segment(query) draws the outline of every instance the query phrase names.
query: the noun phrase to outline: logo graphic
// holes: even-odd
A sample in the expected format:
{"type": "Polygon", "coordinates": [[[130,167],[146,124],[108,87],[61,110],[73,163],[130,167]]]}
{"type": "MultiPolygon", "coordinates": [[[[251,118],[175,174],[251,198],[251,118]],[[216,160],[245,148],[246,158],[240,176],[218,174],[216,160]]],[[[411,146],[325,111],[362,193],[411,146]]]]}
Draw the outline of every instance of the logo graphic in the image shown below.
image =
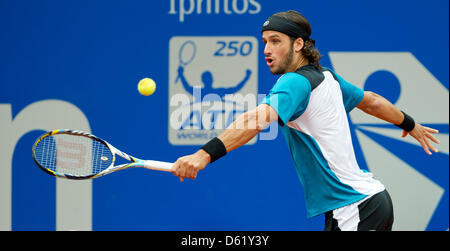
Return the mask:
{"type": "MultiPolygon", "coordinates": [[[[257,40],[253,37],[174,37],[170,40],[169,71],[169,141],[175,145],[200,145],[217,136],[241,114],[257,106],[257,78],[258,74],[257,67],[257,40]]],[[[254,138],[249,144],[255,143],[254,138]]]]}
{"type": "Polygon", "coordinates": [[[393,230],[447,230],[449,226],[449,139],[448,135],[449,131],[449,98],[448,91],[410,52],[391,53],[331,52],[330,56],[334,69],[348,81],[367,91],[372,91],[385,97],[397,107],[412,115],[419,123],[440,130],[436,137],[442,142],[436,147],[441,151],[430,156],[426,155],[419,143],[410,136],[401,139],[401,130],[394,126],[368,115],[356,109],[350,114],[350,118],[355,128],[354,135],[355,149],[358,155],[363,157],[359,164],[364,169],[368,169],[374,174],[376,178],[382,181],[391,195],[393,201],[395,220],[393,230]]]}

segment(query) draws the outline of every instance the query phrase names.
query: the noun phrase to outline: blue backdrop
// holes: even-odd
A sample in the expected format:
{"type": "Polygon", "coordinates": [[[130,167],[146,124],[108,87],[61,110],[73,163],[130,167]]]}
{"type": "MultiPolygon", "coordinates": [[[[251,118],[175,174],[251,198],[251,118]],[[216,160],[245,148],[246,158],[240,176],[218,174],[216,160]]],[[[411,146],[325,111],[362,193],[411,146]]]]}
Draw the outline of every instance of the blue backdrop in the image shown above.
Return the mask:
{"type": "MultiPolygon", "coordinates": [[[[0,0],[0,130],[0,149],[3,153],[0,166],[3,191],[0,195],[0,229],[23,230],[85,229],[100,230],[323,230],[323,216],[307,219],[302,189],[285,142],[280,132],[273,140],[259,140],[232,152],[200,173],[197,179],[183,182],[169,173],[137,169],[122,171],[85,183],[90,194],[83,210],[71,214],[59,197],[57,180],[36,168],[31,157],[32,142],[46,129],[62,126],[88,130],[126,152],[141,158],[171,161],[197,150],[199,144],[189,140],[181,142],[169,139],[171,131],[169,102],[180,86],[174,84],[179,64],[180,43],[193,40],[197,46],[195,60],[185,66],[186,78],[200,82],[200,73],[209,68],[217,81],[239,82],[248,67],[252,72],[246,92],[266,94],[278,78],[270,74],[264,59],[260,28],[265,19],[275,12],[295,9],[305,15],[312,25],[314,39],[323,56],[322,65],[333,68],[346,79],[363,88],[381,93],[423,123],[432,125],[440,130],[441,152],[428,157],[413,141],[400,139],[400,132],[379,121],[366,120],[363,116],[351,117],[353,139],[360,167],[373,171],[391,190],[398,209],[395,229],[420,230],[447,230],[449,222],[448,168],[449,1],[443,0],[417,1],[368,1],[220,0],[114,1],[0,0]],[[145,98],[137,92],[137,84],[143,77],[151,77],[157,84],[156,93],[145,98]],[[205,53],[205,40],[222,49],[225,56],[214,61],[205,53]],[[372,56],[387,67],[376,67],[362,76],[353,76],[362,66],[373,64],[372,56]],[[393,171],[375,169],[392,160],[404,168],[393,171]],[[405,82],[402,77],[404,72],[427,81],[405,82]],[[416,190],[402,190],[397,186],[407,187],[413,183],[416,190]],[[54,116],[46,104],[60,112],[54,116]],[[418,203],[407,210],[409,201],[418,203]],[[79,227],[76,222],[88,222],[79,227]]],[[[76,185],[69,193],[75,197],[87,195],[77,191],[76,185]]]]}

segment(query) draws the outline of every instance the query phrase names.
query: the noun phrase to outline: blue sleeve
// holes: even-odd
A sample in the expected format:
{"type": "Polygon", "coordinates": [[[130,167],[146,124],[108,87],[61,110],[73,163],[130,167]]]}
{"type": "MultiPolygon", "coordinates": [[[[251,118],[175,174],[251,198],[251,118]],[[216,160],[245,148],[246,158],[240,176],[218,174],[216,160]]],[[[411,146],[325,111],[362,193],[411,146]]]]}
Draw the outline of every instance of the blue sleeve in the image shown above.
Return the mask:
{"type": "Polygon", "coordinates": [[[304,77],[296,73],[287,73],[282,76],[279,79],[261,103],[269,104],[277,113],[280,119],[282,120],[284,124],[299,117],[305,110],[308,104],[310,96],[311,90],[311,86],[308,80],[304,77]]]}
{"type": "Polygon", "coordinates": [[[354,109],[362,100],[364,96],[364,91],[358,87],[350,83],[345,80],[340,76],[333,71],[331,69],[327,68],[329,70],[334,73],[334,74],[337,78],[343,95],[343,102],[347,113],[348,113],[354,109]]]}

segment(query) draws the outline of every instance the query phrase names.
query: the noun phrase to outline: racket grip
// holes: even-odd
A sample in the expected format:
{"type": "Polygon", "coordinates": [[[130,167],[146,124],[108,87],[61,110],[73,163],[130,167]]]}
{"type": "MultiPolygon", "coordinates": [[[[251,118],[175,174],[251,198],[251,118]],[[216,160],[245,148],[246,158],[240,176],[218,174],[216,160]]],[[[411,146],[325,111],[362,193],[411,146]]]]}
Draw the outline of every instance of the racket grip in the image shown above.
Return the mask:
{"type": "Polygon", "coordinates": [[[144,163],[144,168],[148,168],[149,169],[163,171],[172,172],[172,167],[174,163],[158,161],[149,160],[145,160],[144,163]]]}

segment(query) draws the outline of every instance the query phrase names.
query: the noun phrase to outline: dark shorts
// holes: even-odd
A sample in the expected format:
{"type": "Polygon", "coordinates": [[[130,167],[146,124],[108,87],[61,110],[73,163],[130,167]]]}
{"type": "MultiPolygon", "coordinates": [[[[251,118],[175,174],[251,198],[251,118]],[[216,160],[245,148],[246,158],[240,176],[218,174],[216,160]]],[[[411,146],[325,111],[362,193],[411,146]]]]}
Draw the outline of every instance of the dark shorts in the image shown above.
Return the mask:
{"type": "Polygon", "coordinates": [[[368,198],[341,208],[330,211],[325,214],[325,231],[381,231],[391,231],[394,219],[392,202],[388,192],[385,190],[368,198]]]}

